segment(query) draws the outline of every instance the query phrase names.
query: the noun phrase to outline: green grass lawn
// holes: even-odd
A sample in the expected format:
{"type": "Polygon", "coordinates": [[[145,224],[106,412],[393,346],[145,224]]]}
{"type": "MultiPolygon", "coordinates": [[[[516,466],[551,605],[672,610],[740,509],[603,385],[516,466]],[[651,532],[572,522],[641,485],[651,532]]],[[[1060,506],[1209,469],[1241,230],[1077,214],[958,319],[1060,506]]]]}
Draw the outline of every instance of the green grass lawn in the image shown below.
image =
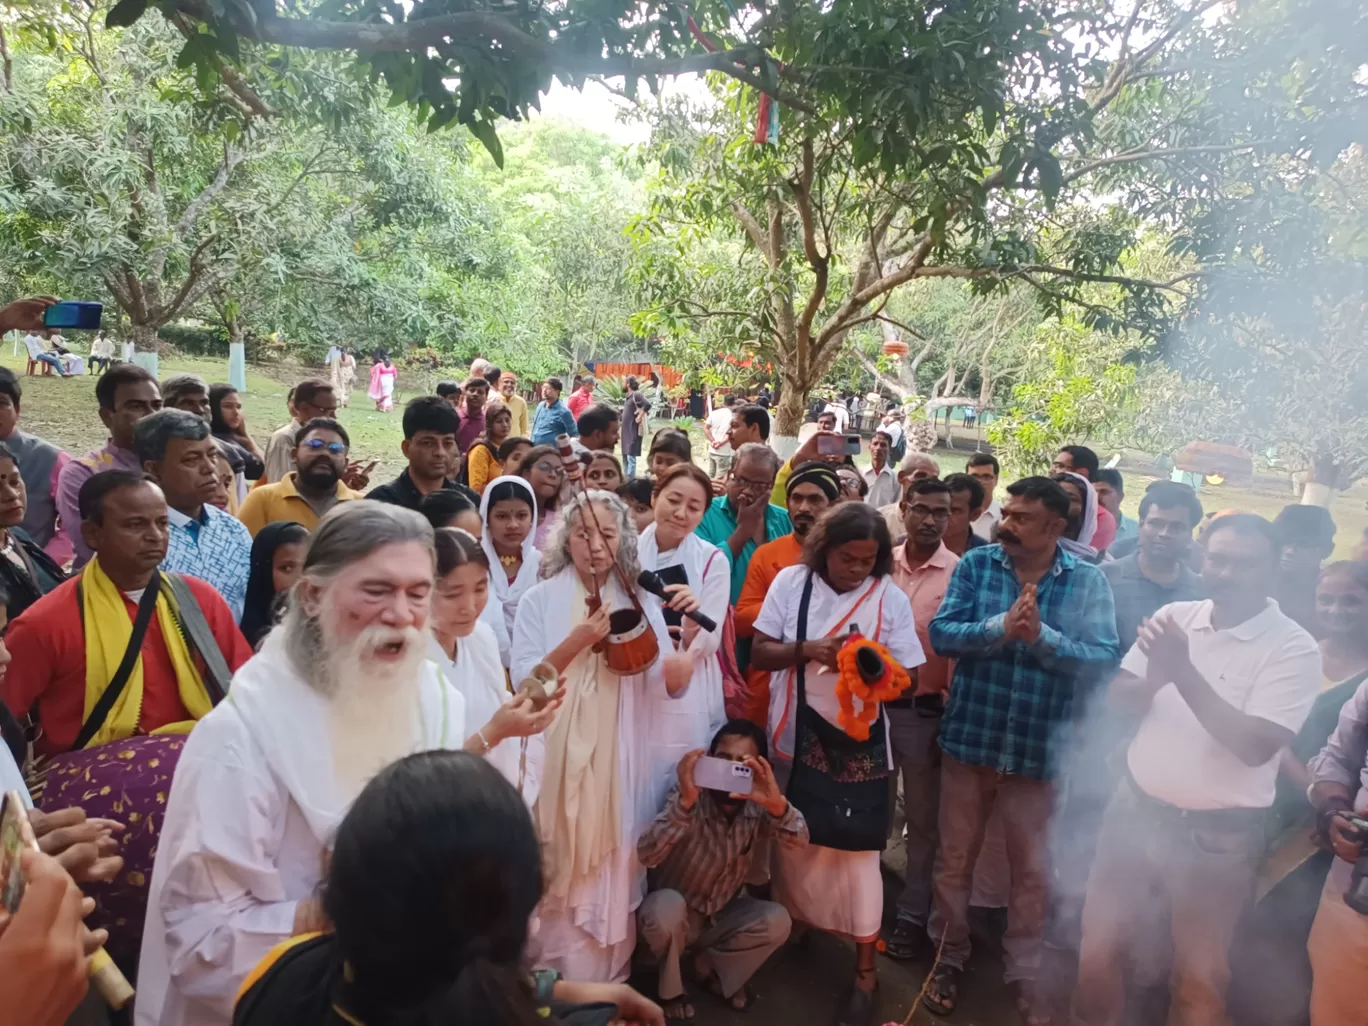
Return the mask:
{"type": "MultiPolygon", "coordinates": [[[[0,362],[20,375],[24,393],[21,428],[46,438],[77,455],[101,445],[106,436],[97,414],[93,375],[75,380],[46,376],[24,377],[27,355],[15,356],[12,345],[3,345],[0,362]]],[[[365,462],[379,460],[371,482],[385,482],[403,470],[401,415],[402,403],[427,385],[413,373],[400,370],[398,407],[391,413],[378,413],[362,387],[353,391],[349,407],[339,411],[339,419],[352,437],[352,458],[365,462]]],[[[286,364],[275,366],[249,365],[244,410],[251,433],[263,447],[271,432],[287,421],[285,399],[290,383],[321,371],[286,364]]],[[[1205,509],[1239,508],[1272,518],[1285,505],[1294,501],[1286,476],[1258,474],[1250,488],[1206,487],[1200,495],[1205,509]]],[[[1361,484],[1337,496],[1330,509],[1338,527],[1335,558],[1347,558],[1368,525],[1368,485],[1361,484]]],[[[212,383],[227,380],[226,361],[194,358],[162,359],[159,370],[163,378],[179,373],[197,373],[212,383]]],[[[1156,475],[1147,466],[1128,461],[1122,464],[1129,490],[1122,509],[1135,517],[1144,488],[1156,475]]],[[[966,448],[934,450],[944,474],[963,469],[973,444],[966,448]]],[[[697,462],[706,466],[706,445],[699,422],[675,421],[676,426],[687,426],[697,462]]],[[[652,432],[665,423],[652,423],[652,432]]]]}

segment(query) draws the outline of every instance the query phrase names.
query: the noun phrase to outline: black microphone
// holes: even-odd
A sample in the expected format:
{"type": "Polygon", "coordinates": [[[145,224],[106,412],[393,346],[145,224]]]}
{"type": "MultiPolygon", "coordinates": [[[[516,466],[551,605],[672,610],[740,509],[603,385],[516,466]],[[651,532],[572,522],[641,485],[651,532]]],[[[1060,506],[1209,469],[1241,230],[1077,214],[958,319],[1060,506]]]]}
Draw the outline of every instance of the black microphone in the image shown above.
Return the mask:
{"type": "MultiPolygon", "coordinates": [[[[664,581],[654,572],[647,570],[642,570],[637,579],[637,584],[645,591],[665,601],[669,600],[671,596],[665,589],[664,581]]],[[[711,633],[717,629],[717,623],[701,612],[693,611],[682,614],[692,620],[703,629],[711,633]]]]}

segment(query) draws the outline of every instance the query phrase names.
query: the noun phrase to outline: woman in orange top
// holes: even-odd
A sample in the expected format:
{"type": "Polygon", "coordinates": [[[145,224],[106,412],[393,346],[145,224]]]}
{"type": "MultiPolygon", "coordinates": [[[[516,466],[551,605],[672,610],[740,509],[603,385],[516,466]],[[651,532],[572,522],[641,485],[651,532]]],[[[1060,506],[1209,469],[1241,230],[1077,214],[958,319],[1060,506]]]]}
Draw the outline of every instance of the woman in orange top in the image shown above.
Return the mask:
{"type": "Polygon", "coordinates": [[[496,453],[510,435],[512,422],[511,412],[505,405],[492,403],[485,409],[486,430],[484,435],[472,444],[466,455],[466,484],[477,493],[482,493],[488,482],[501,475],[502,469],[496,453]]]}

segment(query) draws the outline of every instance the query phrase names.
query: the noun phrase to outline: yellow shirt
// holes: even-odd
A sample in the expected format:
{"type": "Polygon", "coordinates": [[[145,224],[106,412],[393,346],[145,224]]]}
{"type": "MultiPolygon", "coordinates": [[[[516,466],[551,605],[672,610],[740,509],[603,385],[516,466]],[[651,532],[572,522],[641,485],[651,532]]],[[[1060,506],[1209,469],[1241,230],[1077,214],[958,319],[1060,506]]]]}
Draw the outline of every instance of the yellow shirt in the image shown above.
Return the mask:
{"type": "Polygon", "coordinates": [[[501,465],[494,457],[488,444],[478,443],[472,446],[467,455],[467,470],[468,486],[477,493],[482,494],[486,484],[501,474],[501,465]]]}
{"type": "MultiPolygon", "coordinates": [[[[277,521],[296,521],[312,532],[316,527],[320,517],[298,492],[295,484],[296,472],[291,471],[279,482],[262,486],[251,490],[238,512],[238,517],[253,537],[267,524],[277,521]]],[[[354,491],[339,481],[335,487],[338,502],[363,498],[362,493],[354,491]]]]}

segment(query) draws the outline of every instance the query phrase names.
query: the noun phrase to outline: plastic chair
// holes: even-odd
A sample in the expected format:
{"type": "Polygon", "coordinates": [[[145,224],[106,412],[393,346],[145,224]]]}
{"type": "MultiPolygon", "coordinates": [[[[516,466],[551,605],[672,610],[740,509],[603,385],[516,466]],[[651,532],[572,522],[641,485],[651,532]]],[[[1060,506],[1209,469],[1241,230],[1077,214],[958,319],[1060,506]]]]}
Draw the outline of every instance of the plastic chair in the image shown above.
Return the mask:
{"type": "Polygon", "coordinates": [[[26,374],[32,377],[35,373],[35,365],[41,365],[41,369],[40,376],[50,376],[52,372],[52,365],[45,361],[38,361],[31,357],[27,361],[27,369],[26,374]]]}

